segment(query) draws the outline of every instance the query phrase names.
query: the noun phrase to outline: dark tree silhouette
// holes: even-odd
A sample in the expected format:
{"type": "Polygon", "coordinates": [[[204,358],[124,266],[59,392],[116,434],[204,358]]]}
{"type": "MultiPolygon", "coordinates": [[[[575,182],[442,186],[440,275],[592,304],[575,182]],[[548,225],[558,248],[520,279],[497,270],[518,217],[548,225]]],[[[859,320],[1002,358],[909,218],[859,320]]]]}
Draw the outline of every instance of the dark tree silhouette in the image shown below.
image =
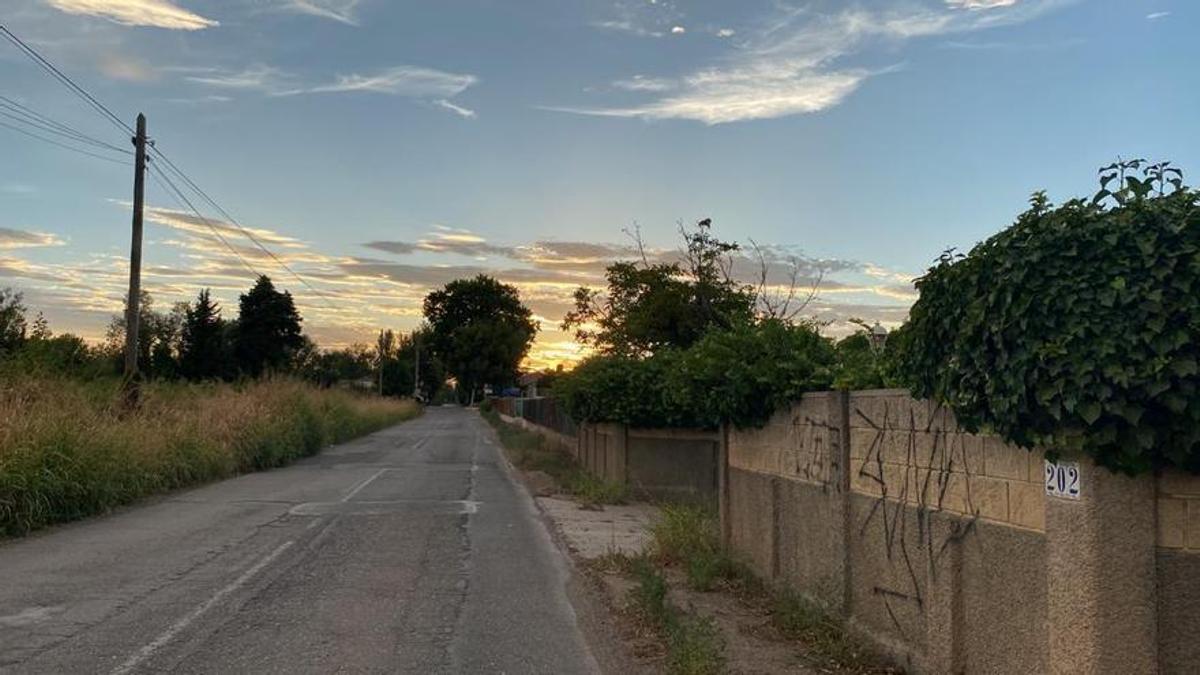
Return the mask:
{"type": "Polygon", "coordinates": [[[238,366],[244,374],[257,377],[265,372],[285,370],[291,363],[293,357],[304,343],[300,325],[301,321],[290,293],[277,291],[269,278],[261,275],[249,292],[240,296],[238,321],[235,333],[234,350],[238,366]]]}
{"type": "Polygon", "coordinates": [[[222,377],[228,370],[224,322],[221,317],[219,305],[211,299],[209,289],[203,289],[199,294],[195,302],[186,309],[180,337],[179,356],[180,373],[183,377],[193,380],[202,380],[222,377]]]}
{"type": "Polygon", "coordinates": [[[521,303],[517,289],[484,275],[470,279],[460,279],[427,296],[424,302],[424,312],[430,328],[428,345],[443,364],[447,372],[457,380],[460,391],[472,402],[481,387],[486,384],[501,386],[512,384],[516,380],[520,363],[528,352],[537,329],[530,310],[521,303]]]}

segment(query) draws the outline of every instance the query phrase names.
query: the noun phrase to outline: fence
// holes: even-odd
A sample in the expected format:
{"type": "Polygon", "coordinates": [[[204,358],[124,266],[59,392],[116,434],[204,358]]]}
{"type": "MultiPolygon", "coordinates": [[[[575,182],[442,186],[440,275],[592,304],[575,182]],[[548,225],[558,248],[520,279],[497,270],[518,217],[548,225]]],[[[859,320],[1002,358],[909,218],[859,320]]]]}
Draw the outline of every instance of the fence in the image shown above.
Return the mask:
{"type": "Polygon", "coordinates": [[[810,394],[779,413],[762,429],[726,432],[721,492],[722,531],[727,543],[764,577],[819,598],[845,615],[852,627],[892,653],[900,663],[917,672],[1040,673],[1193,673],[1200,661],[1200,478],[1171,473],[1133,478],[1113,474],[1078,456],[1049,466],[1040,455],[1007,445],[996,438],[962,432],[946,410],[896,391],[810,394]]]}

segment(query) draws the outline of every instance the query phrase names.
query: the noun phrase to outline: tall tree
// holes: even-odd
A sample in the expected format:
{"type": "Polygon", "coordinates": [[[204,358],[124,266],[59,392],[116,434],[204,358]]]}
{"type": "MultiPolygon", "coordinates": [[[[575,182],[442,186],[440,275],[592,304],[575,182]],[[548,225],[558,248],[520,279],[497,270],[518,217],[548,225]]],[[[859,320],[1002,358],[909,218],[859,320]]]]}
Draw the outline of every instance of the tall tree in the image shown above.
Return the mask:
{"type": "MultiPolygon", "coordinates": [[[[182,308],[177,305],[168,313],[154,311],[154,300],[144,289],[140,294],[139,311],[138,360],[140,371],[148,378],[171,377],[176,375],[177,365],[176,358],[180,328],[183,318],[182,308]]],[[[126,312],[113,316],[107,329],[104,350],[119,373],[123,367],[123,355],[126,325],[126,312]]]]}
{"type": "Polygon", "coordinates": [[[183,377],[193,380],[201,380],[219,378],[227,372],[228,351],[225,342],[225,330],[219,305],[211,297],[209,289],[202,289],[195,302],[186,308],[180,333],[179,358],[180,373],[183,377]]]}
{"type": "Polygon", "coordinates": [[[520,363],[528,352],[537,330],[531,311],[521,303],[517,289],[484,275],[470,279],[457,280],[428,295],[424,302],[424,313],[430,328],[428,346],[442,362],[447,372],[457,380],[459,388],[472,403],[480,388],[485,385],[503,386],[515,383],[520,363]]]}
{"type": "Polygon", "coordinates": [[[667,347],[688,348],[712,328],[727,329],[754,322],[756,297],[754,288],[733,280],[731,255],[740,249],[737,244],[721,241],[711,234],[711,220],[699,221],[694,230],[680,229],[684,245],[679,262],[650,262],[638,238],[641,261],[612,263],[606,270],[607,291],[581,287],[574,294],[575,308],[565,316],[562,326],[564,330],[575,330],[576,338],[603,353],[639,357],[667,347]]]}
{"type": "Polygon", "coordinates": [[[263,274],[247,293],[240,296],[239,305],[239,315],[234,346],[237,363],[243,373],[257,377],[265,372],[285,370],[291,363],[293,356],[305,345],[300,326],[301,320],[290,293],[277,291],[269,278],[263,274]]]}
{"type": "Polygon", "coordinates": [[[9,288],[1,288],[0,293],[0,356],[11,354],[17,350],[25,340],[26,334],[26,320],[22,294],[9,288]]]}

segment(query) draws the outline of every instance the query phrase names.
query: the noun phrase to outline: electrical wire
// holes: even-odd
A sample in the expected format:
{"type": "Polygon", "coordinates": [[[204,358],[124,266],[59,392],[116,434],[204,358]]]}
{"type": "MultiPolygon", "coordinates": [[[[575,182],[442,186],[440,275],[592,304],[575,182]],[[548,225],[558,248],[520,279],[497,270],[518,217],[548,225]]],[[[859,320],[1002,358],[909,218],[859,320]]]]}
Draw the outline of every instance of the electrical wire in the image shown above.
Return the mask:
{"type": "Polygon", "coordinates": [[[34,49],[14,34],[4,25],[0,23],[0,33],[44,70],[67,87],[74,93],[117,126],[131,134],[135,134],[135,130],[126,123],[84,89],[63,73],[34,49]]]}
{"type": "Polygon", "coordinates": [[[95,138],[83,133],[44,114],[34,110],[0,94],[0,114],[13,120],[75,141],[89,144],[97,147],[115,151],[123,154],[132,155],[132,151],[95,138]]]}
{"type": "MultiPolygon", "coordinates": [[[[63,73],[32,47],[15,35],[4,25],[0,23],[0,33],[44,70],[87,103],[96,111],[120,128],[132,134],[137,132],[88,92],[63,73]]],[[[150,150],[165,162],[168,166],[185,184],[220,213],[251,242],[334,310],[338,309],[330,300],[258,240],[248,229],[244,227],[158,149],[151,145],[150,150]]],[[[166,181],[175,197],[184,202],[213,232],[227,248],[234,252],[246,267],[255,273],[259,274],[199,211],[166,174],[157,167],[152,167],[159,177],[166,181]]]]}
{"type": "Polygon", "coordinates": [[[241,263],[256,278],[263,275],[247,261],[243,255],[221,234],[219,230],[208,218],[204,217],[201,213],[165,173],[155,165],[151,164],[150,169],[150,174],[160,186],[164,188],[168,193],[182,209],[189,210],[208,227],[217,240],[236,256],[241,263]]]}
{"type": "Polygon", "coordinates": [[[60,142],[37,134],[7,123],[0,120],[0,127],[4,127],[29,137],[35,139],[54,145],[61,148],[102,160],[125,166],[128,166],[128,162],[120,160],[110,156],[106,156],[60,142]]]}

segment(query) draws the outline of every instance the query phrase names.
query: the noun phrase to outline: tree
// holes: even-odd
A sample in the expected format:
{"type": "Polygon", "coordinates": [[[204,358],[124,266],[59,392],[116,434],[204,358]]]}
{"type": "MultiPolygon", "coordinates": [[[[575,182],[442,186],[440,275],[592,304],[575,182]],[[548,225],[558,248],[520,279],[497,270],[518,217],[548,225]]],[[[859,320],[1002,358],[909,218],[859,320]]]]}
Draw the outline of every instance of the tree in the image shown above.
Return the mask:
{"type": "Polygon", "coordinates": [[[209,289],[203,289],[198,295],[195,303],[186,307],[180,332],[179,349],[179,368],[182,376],[190,380],[202,380],[219,378],[227,372],[228,350],[225,341],[225,329],[220,307],[211,297],[209,289]]]}
{"type": "Polygon", "coordinates": [[[485,383],[497,386],[509,385],[517,380],[519,364],[527,354],[537,330],[531,311],[521,303],[517,289],[484,275],[470,279],[457,280],[428,295],[424,302],[424,313],[430,327],[428,347],[443,363],[447,372],[457,379],[459,388],[472,404],[478,391],[485,383]]]}
{"type": "Polygon", "coordinates": [[[304,343],[300,325],[301,321],[290,293],[277,291],[269,278],[264,275],[258,278],[254,286],[239,298],[239,317],[235,335],[234,350],[237,363],[243,373],[256,377],[266,372],[285,370],[304,343]]]}
{"type": "MultiPolygon", "coordinates": [[[[138,361],[140,373],[149,378],[172,377],[177,374],[176,356],[180,327],[183,320],[182,308],[176,304],[168,314],[154,311],[154,302],[149,293],[143,290],[139,304],[138,361]]],[[[107,329],[104,350],[119,373],[124,367],[124,346],[126,326],[126,311],[113,316],[107,329]]]]}
{"type": "Polygon", "coordinates": [[[730,256],[739,249],[737,244],[721,241],[711,234],[711,221],[705,218],[691,231],[681,228],[684,247],[680,262],[650,263],[639,236],[634,235],[642,260],[616,262],[606,269],[607,292],[581,287],[574,294],[575,308],[564,317],[563,330],[575,330],[576,339],[604,354],[642,357],[667,347],[688,348],[712,328],[729,329],[754,322],[756,297],[753,288],[733,280],[730,256]]]}
{"type": "Polygon", "coordinates": [[[26,329],[25,308],[22,294],[9,288],[0,289],[0,356],[10,355],[20,348],[26,338],[26,329]]]}

